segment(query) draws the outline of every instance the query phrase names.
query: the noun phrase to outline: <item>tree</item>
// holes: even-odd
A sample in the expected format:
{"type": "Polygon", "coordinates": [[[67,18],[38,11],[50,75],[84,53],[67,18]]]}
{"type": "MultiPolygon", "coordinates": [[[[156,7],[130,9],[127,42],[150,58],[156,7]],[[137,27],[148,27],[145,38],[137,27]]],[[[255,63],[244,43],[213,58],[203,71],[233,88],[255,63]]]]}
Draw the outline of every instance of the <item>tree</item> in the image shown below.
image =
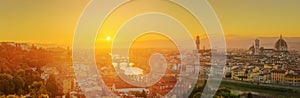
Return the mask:
{"type": "Polygon", "coordinates": [[[23,69],[18,69],[16,72],[17,76],[24,77],[25,75],[25,70],[23,69]]]}
{"type": "Polygon", "coordinates": [[[17,92],[17,95],[21,95],[25,94],[25,91],[23,89],[25,85],[25,83],[24,78],[23,78],[20,76],[16,76],[13,78],[13,82],[15,86],[14,92],[17,92]]]}
{"type": "Polygon", "coordinates": [[[34,81],[29,87],[30,91],[31,89],[30,95],[35,98],[39,96],[41,93],[40,94],[41,88],[43,84],[41,81],[37,82],[38,81],[34,81]]]}
{"type": "Polygon", "coordinates": [[[217,90],[216,95],[215,93],[214,98],[221,98],[219,97],[224,98],[239,98],[239,95],[232,94],[230,90],[226,88],[219,88],[221,89],[217,90]]]}
{"type": "Polygon", "coordinates": [[[49,80],[48,78],[46,85],[46,89],[49,95],[49,97],[53,98],[54,97],[59,94],[58,91],[58,87],[55,76],[52,74],[49,76],[49,80]]]}
{"type": "Polygon", "coordinates": [[[247,96],[247,98],[253,98],[253,97],[252,93],[248,93],[247,96]]]}
{"type": "MultiPolygon", "coordinates": [[[[22,95],[26,94],[31,93],[35,95],[39,95],[41,93],[45,90],[45,86],[42,82],[38,82],[38,81],[42,81],[40,73],[42,73],[41,68],[41,66],[52,65],[61,65],[60,63],[64,62],[65,59],[62,59],[60,55],[65,55],[60,52],[55,52],[47,50],[33,46],[30,50],[23,50],[18,44],[14,45],[5,42],[0,44],[0,50],[0,95],[6,95],[13,94],[22,95]],[[57,64],[49,64],[51,63],[59,63],[57,64]],[[34,71],[33,68],[37,68],[34,71]]],[[[53,89],[54,87],[54,90],[48,90],[54,93],[59,91],[56,90],[57,86],[56,87],[56,80],[53,84],[51,81],[48,85],[48,89],[53,89]],[[55,85],[50,87],[49,85],[55,85]]],[[[55,80],[55,78],[53,79],[50,78],[50,81],[55,80]]]]}
{"type": "Polygon", "coordinates": [[[9,74],[5,74],[7,73],[3,74],[0,74],[0,92],[4,93],[6,95],[15,93],[14,92],[14,90],[15,86],[13,82],[13,76],[9,74]]]}

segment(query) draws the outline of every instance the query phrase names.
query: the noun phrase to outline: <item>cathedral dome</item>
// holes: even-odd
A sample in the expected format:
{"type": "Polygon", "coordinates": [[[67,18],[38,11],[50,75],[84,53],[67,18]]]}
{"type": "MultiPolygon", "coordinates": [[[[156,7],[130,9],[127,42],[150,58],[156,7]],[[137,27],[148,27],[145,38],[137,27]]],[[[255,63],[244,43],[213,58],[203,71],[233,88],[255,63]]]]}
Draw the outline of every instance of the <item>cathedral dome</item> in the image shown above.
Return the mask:
{"type": "Polygon", "coordinates": [[[282,37],[281,35],[280,38],[277,42],[276,41],[275,47],[277,51],[287,51],[288,49],[287,43],[286,42],[282,37]]]}

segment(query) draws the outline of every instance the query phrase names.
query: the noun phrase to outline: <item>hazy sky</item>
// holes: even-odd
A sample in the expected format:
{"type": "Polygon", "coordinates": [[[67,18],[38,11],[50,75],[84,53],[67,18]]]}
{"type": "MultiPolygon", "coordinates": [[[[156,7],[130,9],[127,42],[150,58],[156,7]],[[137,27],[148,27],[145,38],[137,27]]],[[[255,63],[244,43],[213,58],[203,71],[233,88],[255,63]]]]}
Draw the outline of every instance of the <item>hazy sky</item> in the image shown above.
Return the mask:
{"type": "MultiPolygon", "coordinates": [[[[76,25],[85,6],[88,4],[89,0],[0,0],[0,41],[13,41],[22,42],[45,43],[72,44],[73,35],[76,25]]],[[[249,40],[253,41],[253,38],[262,37],[276,37],[282,34],[286,37],[300,37],[300,5],[300,0],[209,0],[212,6],[215,10],[219,18],[226,36],[227,42],[232,43],[236,42],[236,40],[245,39],[249,39],[244,41],[249,43],[249,40]]]]}
{"type": "Polygon", "coordinates": [[[0,40],[5,41],[37,42],[56,43],[71,43],[75,27],[82,11],[87,4],[88,0],[0,0],[0,40]]]}
{"type": "Polygon", "coordinates": [[[219,17],[223,27],[224,31],[227,35],[233,35],[256,36],[277,36],[282,33],[286,36],[290,36],[291,37],[296,36],[300,36],[300,24],[299,26],[300,21],[299,16],[300,18],[300,0],[209,0],[219,17]]]}

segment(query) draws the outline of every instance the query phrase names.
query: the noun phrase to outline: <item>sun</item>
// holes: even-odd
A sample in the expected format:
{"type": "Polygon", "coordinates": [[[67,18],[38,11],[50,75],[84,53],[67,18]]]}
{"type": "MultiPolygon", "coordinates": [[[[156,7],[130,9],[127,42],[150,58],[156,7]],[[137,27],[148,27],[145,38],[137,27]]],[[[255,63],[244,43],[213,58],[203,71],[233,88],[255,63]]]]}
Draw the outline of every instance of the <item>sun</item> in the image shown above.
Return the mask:
{"type": "Polygon", "coordinates": [[[110,35],[109,37],[108,35],[106,38],[107,41],[110,41],[111,39],[110,35]]]}

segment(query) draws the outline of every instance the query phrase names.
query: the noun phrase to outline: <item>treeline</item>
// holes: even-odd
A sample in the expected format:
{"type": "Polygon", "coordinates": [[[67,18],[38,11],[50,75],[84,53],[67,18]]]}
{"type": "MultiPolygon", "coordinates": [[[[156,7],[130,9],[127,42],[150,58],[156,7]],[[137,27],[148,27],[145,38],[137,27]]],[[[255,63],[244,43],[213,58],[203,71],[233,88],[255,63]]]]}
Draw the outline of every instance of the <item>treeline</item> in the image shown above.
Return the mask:
{"type": "Polygon", "coordinates": [[[297,93],[297,91],[295,91],[292,89],[285,88],[275,87],[260,85],[249,84],[245,83],[231,82],[226,81],[222,81],[221,85],[227,85],[239,87],[244,88],[252,89],[265,90],[271,91],[282,92],[286,92],[297,93]]]}
{"type": "Polygon", "coordinates": [[[48,65],[56,59],[51,53],[45,49],[39,48],[35,46],[32,46],[28,49],[27,50],[18,45],[13,45],[6,43],[2,43],[0,46],[0,95],[28,95],[32,97],[35,97],[40,96],[43,94],[49,95],[51,97],[61,94],[61,91],[59,91],[59,87],[57,85],[56,80],[54,75],[50,75],[47,81],[43,79],[41,79],[41,75],[43,72],[41,69],[42,66],[48,65]]]}
{"type": "Polygon", "coordinates": [[[202,97],[207,98],[213,97],[211,98],[240,98],[240,95],[233,94],[230,90],[230,89],[221,87],[216,91],[211,90],[213,89],[206,89],[209,91],[205,92],[203,91],[205,86],[207,82],[206,80],[198,80],[198,83],[203,83],[204,81],[204,84],[202,85],[195,86],[189,97],[190,98],[198,98],[202,97]],[[216,93],[211,93],[214,92],[216,93]]]}

